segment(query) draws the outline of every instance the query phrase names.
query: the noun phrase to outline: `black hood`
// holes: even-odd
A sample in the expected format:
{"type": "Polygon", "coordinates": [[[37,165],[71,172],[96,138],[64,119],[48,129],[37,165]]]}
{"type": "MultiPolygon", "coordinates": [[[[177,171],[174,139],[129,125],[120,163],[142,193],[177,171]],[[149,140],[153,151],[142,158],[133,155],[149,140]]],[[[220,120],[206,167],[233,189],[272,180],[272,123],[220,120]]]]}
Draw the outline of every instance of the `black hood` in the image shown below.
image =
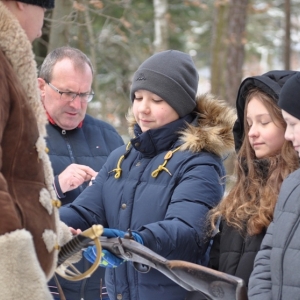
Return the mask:
{"type": "Polygon", "coordinates": [[[239,150],[242,144],[244,132],[244,113],[246,97],[249,90],[254,87],[258,87],[259,88],[266,93],[272,96],[276,103],[278,102],[279,94],[282,87],[287,80],[288,79],[297,72],[296,71],[274,70],[259,76],[255,76],[244,79],[240,86],[238,91],[236,103],[237,115],[237,119],[234,125],[233,131],[235,144],[235,148],[236,152],[239,150]]]}

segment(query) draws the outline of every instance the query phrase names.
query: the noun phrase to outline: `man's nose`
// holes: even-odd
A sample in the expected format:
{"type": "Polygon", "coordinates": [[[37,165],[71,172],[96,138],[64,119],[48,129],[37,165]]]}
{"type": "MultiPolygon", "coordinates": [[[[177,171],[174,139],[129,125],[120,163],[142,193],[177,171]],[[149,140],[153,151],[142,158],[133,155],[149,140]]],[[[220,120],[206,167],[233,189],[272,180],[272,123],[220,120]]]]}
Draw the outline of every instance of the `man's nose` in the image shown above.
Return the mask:
{"type": "Polygon", "coordinates": [[[69,105],[78,109],[80,109],[82,104],[81,99],[79,95],[80,94],[76,94],[76,95],[73,99],[73,100],[69,102],[71,104],[69,105]]]}

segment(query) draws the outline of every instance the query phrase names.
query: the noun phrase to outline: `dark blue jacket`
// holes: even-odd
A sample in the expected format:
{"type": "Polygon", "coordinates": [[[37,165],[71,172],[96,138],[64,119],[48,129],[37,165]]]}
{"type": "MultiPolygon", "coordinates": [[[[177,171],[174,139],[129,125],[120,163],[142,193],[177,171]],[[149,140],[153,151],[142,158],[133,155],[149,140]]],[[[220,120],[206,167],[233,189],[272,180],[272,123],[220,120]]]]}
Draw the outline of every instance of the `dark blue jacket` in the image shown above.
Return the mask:
{"type": "MultiPolygon", "coordinates": [[[[86,115],[82,127],[67,131],[62,129],[56,125],[48,124],[47,129],[47,137],[46,139],[53,170],[56,178],[66,167],[73,163],[85,165],[90,167],[96,171],[99,171],[105,162],[109,154],[118,147],[124,144],[120,136],[112,126],[102,121],[86,115]]],[[[56,181],[56,187],[59,199],[60,199],[63,205],[70,203],[86,188],[89,182],[86,182],[77,188],[64,194],[61,193],[59,185],[58,186],[56,181]]]]}
{"type": "MultiPolygon", "coordinates": [[[[67,166],[73,163],[86,165],[98,172],[106,161],[109,154],[115,149],[123,144],[121,137],[111,125],[88,115],[86,114],[82,127],[67,131],[62,129],[56,125],[48,124],[47,129],[47,136],[46,140],[53,171],[56,178],[67,166]]],[[[99,268],[90,278],[80,281],[72,282],[64,279],[58,276],[60,284],[62,287],[67,300],[100,300],[100,285],[104,283],[104,276],[105,270],[99,268]]],[[[63,205],[70,203],[87,187],[88,182],[76,189],[68,192],[60,199],[63,205]]],[[[78,270],[83,271],[89,268],[90,264],[87,261],[83,260],[75,265],[78,270]]],[[[50,289],[54,293],[58,292],[53,278],[48,284],[55,287],[50,289]]],[[[56,181],[56,189],[59,188],[56,181]]],[[[66,219],[66,224],[70,221],[66,219]]]]}
{"type": "MultiPolygon", "coordinates": [[[[222,180],[225,174],[222,160],[225,153],[233,149],[233,139],[232,134],[233,116],[229,109],[212,99],[201,99],[197,107],[203,114],[201,118],[192,114],[159,128],[142,133],[138,125],[134,126],[135,138],[131,140],[128,153],[123,145],[112,153],[98,175],[95,184],[88,188],[70,205],[61,209],[61,219],[72,227],[85,229],[94,224],[101,224],[105,227],[116,228],[125,231],[129,228],[139,233],[144,241],[144,245],[160,255],[172,260],[176,259],[199,263],[207,248],[206,237],[207,232],[205,224],[207,212],[219,202],[222,197],[225,187],[222,180]],[[121,169],[120,178],[114,178],[117,173],[117,169],[121,169]],[[171,151],[173,151],[166,163],[166,154],[171,151]],[[119,159],[125,154],[124,160],[119,159]]],[[[152,269],[147,274],[141,274],[134,269],[131,263],[127,262],[114,269],[106,269],[106,285],[111,299],[134,300],[141,299],[145,300],[162,299],[183,300],[186,294],[185,290],[157,271],[152,269]]]]}

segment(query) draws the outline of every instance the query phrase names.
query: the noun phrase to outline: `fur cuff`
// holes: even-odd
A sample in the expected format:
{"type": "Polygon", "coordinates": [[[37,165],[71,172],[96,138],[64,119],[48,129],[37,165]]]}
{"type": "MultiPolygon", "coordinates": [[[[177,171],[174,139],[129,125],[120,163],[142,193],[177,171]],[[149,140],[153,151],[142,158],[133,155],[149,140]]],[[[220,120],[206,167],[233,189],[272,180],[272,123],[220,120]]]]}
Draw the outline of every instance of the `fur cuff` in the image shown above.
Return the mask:
{"type": "Polygon", "coordinates": [[[48,289],[46,277],[39,264],[35,250],[32,237],[30,233],[24,229],[18,230],[0,236],[0,265],[2,268],[0,274],[0,291],[1,299],[12,300],[20,299],[25,300],[51,300],[53,299],[48,289]]]}

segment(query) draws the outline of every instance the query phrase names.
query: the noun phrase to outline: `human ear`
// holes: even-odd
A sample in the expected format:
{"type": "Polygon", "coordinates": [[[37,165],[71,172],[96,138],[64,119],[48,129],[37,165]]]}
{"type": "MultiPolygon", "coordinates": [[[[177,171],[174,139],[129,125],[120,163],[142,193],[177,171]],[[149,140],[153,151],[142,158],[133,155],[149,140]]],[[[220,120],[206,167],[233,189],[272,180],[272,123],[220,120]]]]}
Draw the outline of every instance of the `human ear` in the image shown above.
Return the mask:
{"type": "Polygon", "coordinates": [[[45,87],[46,83],[44,79],[40,78],[37,78],[38,84],[38,88],[39,86],[40,92],[41,100],[43,100],[45,96],[45,87]]]}

